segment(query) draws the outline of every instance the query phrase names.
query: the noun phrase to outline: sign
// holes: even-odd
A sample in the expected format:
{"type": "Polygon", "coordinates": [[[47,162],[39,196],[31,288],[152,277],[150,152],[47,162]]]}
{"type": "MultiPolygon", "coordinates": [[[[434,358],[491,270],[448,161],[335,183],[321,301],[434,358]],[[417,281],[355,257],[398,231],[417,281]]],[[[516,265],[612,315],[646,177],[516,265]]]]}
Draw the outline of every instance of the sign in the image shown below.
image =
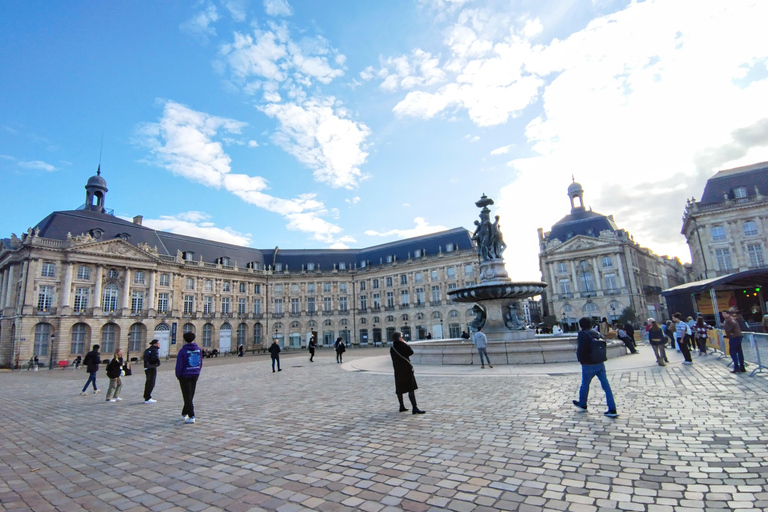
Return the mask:
{"type": "MultiPolygon", "coordinates": [[[[724,290],[722,291],[716,291],[717,306],[719,311],[726,311],[730,308],[736,306],[735,294],[730,290],[724,290]]],[[[703,293],[696,296],[696,304],[699,313],[704,314],[713,315],[714,313],[712,301],[708,293],[703,293]]]]}
{"type": "Polygon", "coordinates": [[[171,334],[171,343],[172,345],[176,344],[177,327],[177,323],[173,321],[172,325],[171,334]]]}

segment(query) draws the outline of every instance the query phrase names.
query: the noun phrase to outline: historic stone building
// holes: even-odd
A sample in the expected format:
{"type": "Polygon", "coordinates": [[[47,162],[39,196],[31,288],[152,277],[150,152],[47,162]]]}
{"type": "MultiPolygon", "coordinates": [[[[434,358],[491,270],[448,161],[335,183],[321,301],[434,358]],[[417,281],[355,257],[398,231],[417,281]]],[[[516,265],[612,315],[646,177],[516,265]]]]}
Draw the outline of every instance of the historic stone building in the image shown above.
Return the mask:
{"type": "Polygon", "coordinates": [[[694,280],[698,280],[722,276],[727,274],[766,267],[766,241],[768,230],[768,161],[753,165],[720,171],[708,180],[700,201],[691,199],[687,202],[683,218],[682,233],[686,238],[691,254],[694,280]]]}
{"type": "Polygon", "coordinates": [[[22,236],[0,240],[0,365],[6,367],[27,361],[34,354],[43,362],[70,360],[98,343],[105,354],[119,347],[137,355],[153,337],[161,341],[161,354],[175,355],[183,332],[192,331],[203,348],[233,351],[241,344],[248,350],[266,346],[276,337],[282,346],[293,348],[305,347],[309,336],[316,333],[319,344],[331,345],[337,336],[360,345],[385,342],[396,329],[410,339],[458,337],[473,317],[466,305],[451,304],[445,292],[478,281],[478,259],[469,231],[459,228],[362,249],[336,250],[258,250],[145,228],[139,215],[131,222],[116,217],[104,207],[108,184],[98,173],[86,182],[86,205],[76,210],[53,212],[22,236]]]}
{"type": "Polygon", "coordinates": [[[661,295],[662,290],[685,282],[685,270],[679,259],[656,255],[652,251],[637,244],[625,230],[618,228],[612,216],[603,215],[584,207],[582,186],[574,181],[567,189],[571,204],[571,213],[559,221],[546,233],[539,227],[540,261],[541,279],[549,285],[546,298],[549,312],[570,329],[575,329],[579,318],[584,316],[596,319],[607,318],[612,321],[618,319],[626,307],[631,307],[640,319],[651,317],[662,320],[668,317],[661,295]]]}

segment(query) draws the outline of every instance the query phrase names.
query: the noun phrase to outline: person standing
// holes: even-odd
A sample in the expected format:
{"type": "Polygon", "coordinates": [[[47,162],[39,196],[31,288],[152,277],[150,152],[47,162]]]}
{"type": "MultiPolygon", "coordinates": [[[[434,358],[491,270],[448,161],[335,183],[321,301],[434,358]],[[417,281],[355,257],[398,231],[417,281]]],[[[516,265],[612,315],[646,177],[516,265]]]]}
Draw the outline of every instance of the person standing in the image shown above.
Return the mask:
{"type": "Polygon", "coordinates": [[[730,373],[741,373],[746,372],[742,344],[743,334],[738,322],[738,310],[733,308],[723,312],[724,321],[723,328],[725,335],[729,340],[729,351],[735,368],[730,373]]]}
{"type": "Polygon", "coordinates": [[[119,396],[122,386],[122,382],[121,377],[124,375],[123,370],[124,363],[122,349],[119,348],[114,351],[112,359],[109,362],[106,368],[107,376],[110,380],[107,392],[105,397],[107,402],[115,402],[123,400],[119,396]]]}
{"type": "Polygon", "coordinates": [[[649,320],[650,328],[648,332],[648,339],[656,357],[657,362],[659,366],[666,366],[665,362],[666,358],[665,347],[667,337],[664,333],[661,327],[655,319],[651,318],[649,320]]]}
{"type": "Polygon", "coordinates": [[[77,371],[79,368],[82,362],[82,357],[78,355],[73,362],[73,371],[77,371]]]}
{"type": "Polygon", "coordinates": [[[97,345],[93,345],[93,349],[87,353],[83,361],[84,364],[89,375],[88,379],[80,395],[87,395],[86,391],[90,383],[93,383],[94,394],[98,393],[96,378],[96,372],[97,374],[101,362],[99,350],[101,346],[97,345]]]}
{"type": "Polygon", "coordinates": [[[415,395],[415,391],[418,387],[415,378],[414,369],[408,358],[414,353],[411,347],[407,345],[400,332],[394,332],[392,336],[392,345],[390,349],[390,355],[392,359],[393,365],[396,388],[396,394],[398,398],[400,408],[399,411],[404,412],[408,410],[404,405],[403,394],[407,393],[412,407],[412,414],[423,414],[427,411],[421,410],[417,407],[415,395]]]}
{"type": "Polygon", "coordinates": [[[281,349],[278,343],[278,339],[273,339],[273,344],[269,347],[269,351],[271,355],[272,365],[272,371],[275,372],[275,365],[277,362],[277,372],[282,371],[280,367],[280,361],[279,356],[281,349]]]}
{"type": "Polygon", "coordinates": [[[150,346],[144,351],[143,356],[145,376],[145,384],[143,397],[145,405],[146,404],[156,403],[156,400],[152,398],[152,392],[154,388],[156,380],[157,370],[161,363],[158,353],[159,349],[159,340],[154,339],[150,342],[150,346]]]}
{"type": "Polygon", "coordinates": [[[707,350],[708,330],[711,328],[704,321],[703,317],[700,315],[697,320],[695,325],[694,332],[695,338],[698,348],[700,356],[707,355],[707,350]]]}
{"type": "Polygon", "coordinates": [[[346,349],[345,344],[342,338],[338,337],[334,345],[335,346],[337,363],[343,363],[343,354],[346,349]]]}
{"type": "Polygon", "coordinates": [[[608,409],[603,415],[610,417],[618,417],[614,398],[607,377],[604,363],[607,359],[606,342],[597,335],[591,328],[591,322],[589,318],[583,316],[579,321],[580,330],[577,336],[577,358],[582,367],[582,380],[579,393],[579,399],[572,402],[575,407],[581,412],[587,412],[587,403],[590,384],[593,378],[597,377],[605,393],[608,409]]]}
{"type": "Polygon", "coordinates": [[[309,361],[312,362],[315,355],[316,345],[316,340],[314,336],[311,336],[308,344],[308,348],[310,355],[310,357],[309,361]]]}
{"type": "Polygon", "coordinates": [[[490,368],[494,368],[493,367],[490,362],[487,352],[487,339],[486,335],[482,331],[482,327],[479,327],[477,331],[473,337],[473,341],[477,350],[479,354],[481,365],[481,369],[485,368],[484,364],[483,355],[485,355],[485,360],[487,361],[490,368]]]}
{"type": "Polygon", "coordinates": [[[673,314],[673,321],[675,325],[675,339],[680,352],[681,351],[685,360],[682,364],[686,365],[693,365],[692,361],[687,338],[691,333],[690,329],[686,323],[682,320],[682,316],[680,312],[673,314]]]}
{"type": "Polygon", "coordinates": [[[183,334],[185,344],[178,352],[176,362],[175,373],[180,385],[182,395],[184,404],[181,413],[185,423],[195,424],[195,414],[193,402],[196,389],[196,385],[202,368],[203,361],[201,349],[194,342],[195,338],[195,334],[191,332],[187,332],[183,334]]]}

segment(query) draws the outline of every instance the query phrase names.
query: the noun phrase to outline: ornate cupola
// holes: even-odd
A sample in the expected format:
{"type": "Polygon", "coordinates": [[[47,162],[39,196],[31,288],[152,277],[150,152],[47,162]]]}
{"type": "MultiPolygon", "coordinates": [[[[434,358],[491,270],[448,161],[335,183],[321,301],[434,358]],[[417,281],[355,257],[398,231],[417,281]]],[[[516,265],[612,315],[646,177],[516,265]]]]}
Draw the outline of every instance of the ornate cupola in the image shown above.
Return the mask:
{"type": "Polygon", "coordinates": [[[100,176],[100,164],[96,175],[89,178],[85,187],[86,193],[85,210],[94,211],[102,213],[106,213],[105,206],[105,196],[108,190],[105,179],[100,176]]]}
{"type": "Polygon", "coordinates": [[[572,177],[572,184],[569,185],[568,190],[568,195],[570,199],[572,208],[570,213],[574,213],[578,211],[584,211],[583,194],[583,188],[579,183],[575,182],[575,178],[572,177]],[[578,206],[574,203],[577,198],[578,200],[578,206]]]}

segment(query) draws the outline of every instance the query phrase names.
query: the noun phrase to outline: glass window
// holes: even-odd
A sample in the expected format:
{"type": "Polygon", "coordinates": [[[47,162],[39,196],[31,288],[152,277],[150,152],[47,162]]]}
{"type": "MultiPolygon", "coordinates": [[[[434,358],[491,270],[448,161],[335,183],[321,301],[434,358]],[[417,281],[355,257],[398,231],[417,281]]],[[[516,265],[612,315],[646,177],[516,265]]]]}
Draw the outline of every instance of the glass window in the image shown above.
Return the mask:
{"type": "Polygon", "coordinates": [[[159,280],[159,285],[162,286],[166,286],[164,287],[170,286],[170,275],[168,274],[161,274],[159,280]]]}
{"type": "Polygon", "coordinates": [[[364,295],[360,297],[360,309],[362,310],[366,310],[367,308],[367,297],[364,295]]]}
{"type": "Polygon", "coordinates": [[[425,300],[424,288],[417,288],[416,291],[416,305],[420,305],[424,304],[425,300]]]}
{"type": "Polygon", "coordinates": [[[572,293],[570,280],[566,279],[562,279],[559,281],[559,285],[560,293],[563,295],[567,297],[568,296],[572,293]]]}
{"type": "Polygon", "coordinates": [[[242,323],[238,325],[237,334],[237,342],[238,346],[245,346],[246,342],[246,332],[247,328],[246,324],[242,323]]]}
{"type": "Polygon", "coordinates": [[[401,305],[408,305],[409,303],[409,295],[408,290],[401,290],[401,305]]]}
{"type": "Polygon", "coordinates": [[[185,295],[184,297],[184,301],[183,312],[185,315],[189,315],[193,313],[194,309],[194,296],[192,295],[185,295]]]}
{"type": "Polygon", "coordinates": [[[432,297],[431,301],[436,303],[439,302],[440,298],[440,293],[439,286],[432,286],[431,293],[432,291],[432,297]]]}
{"type": "Polygon", "coordinates": [[[612,258],[609,256],[604,256],[602,259],[602,264],[603,268],[612,268],[613,266],[612,258]]]}
{"type": "Polygon", "coordinates": [[[455,247],[453,243],[448,243],[446,246],[446,252],[453,252],[455,247]]]}
{"type": "Polygon", "coordinates": [[[77,276],[78,279],[83,280],[89,280],[90,278],[90,267],[86,266],[79,266],[77,276]]]}
{"type": "Polygon", "coordinates": [[[72,326],[71,353],[76,354],[81,354],[85,353],[87,330],[87,324],[79,323],[72,326]]]}
{"type": "Polygon", "coordinates": [[[279,298],[275,298],[277,299],[274,299],[274,313],[277,314],[282,314],[284,313],[283,308],[283,299],[279,298]]]}
{"type": "Polygon", "coordinates": [[[39,290],[37,310],[43,312],[47,312],[51,310],[52,302],[53,301],[54,287],[52,286],[40,286],[39,290]]]}
{"type": "Polygon", "coordinates": [[[379,287],[379,280],[377,279],[373,279],[372,282],[373,289],[378,289],[379,287]]]}
{"type": "Polygon", "coordinates": [[[117,310],[118,302],[118,286],[114,284],[109,284],[105,286],[103,293],[102,307],[104,311],[113,312],[117,310]]]}
{"type": "Polygon", "coordinates": [[[604,280],[605,278],[605,287],[608,291],[612,291],[617,289],[616,283],[616,279],[614,274],[606,274],[604,280]]]}
{"type": "Polygon", "coordinates": [[[315,292],[315,285],[314,283],[310,283],[308,284],[307,285],[307,294],[314,294],[315,292]]]}
{"type": "Polygon", "coordinates": [[[387,277],[386,280],[386,286],[388,287],[392,287],[393,285],[393,281],[392,277],[387,277]]]}
{"type": "Polygon", "coordinates": [[[141,313],[143,308],[143,291],[133,291],[131,295],[131,313],[136,314],[141,313]]]}
{"type": "Polygon", "coordinates": [[[455,268],[453,267],[448,267],[446,270],[448,280],[449,279],[455,279],[456,275],[455,268]]]}
{"type": "Polygon", "coordinates": [[[242,293],[246,293],[246,283],[242,282],[240,283],[239,284],[239,292],[242,293]]]}
{"type": "Polygon", "coordinates": [[[747,249],[749,260],[749,264],[751,268],[760,268],[765,267],[765,261],[762,244],[748,244],[747,249]]]}
{"type": "Polygon", "coordinates": [[[135,271],[134,276],[134,284],[145,284],[145,273],[142,271],[135,271]]]}
{"type": "Polygon", "coordinates": [[[347,311],[348,309],[347,301],[347,297],[340,297],[339,300],[339,310],[342,311],[347,311]]]}
{"type": "Polygon", "coordinates": [[[294,294],[298,294],[299,292],[299,285],[297,284],[291,284],[291,293],[294,294]]]}
{"type": "Polygon", "coordinates": [[[224,314],[230,314],[231,312],[231,301],[230,297],[222,297],[221,308],[221,313],[224,314]]]}
{"type": "Polygon", "coordinates": [[[423,280],[423,276],[422,272],[416,272],[414,276],[415,282],[417,283],[421,283],[423,280]]]}
{"type": "Polygon", "coordinates": [[[563,273],[567,273],[567,266],[566,262],[564,262],[560,261],[562,262],[557,262],[557,272],[562,274],[563,273]]]}
{"type": "Polygon", "coordinates": [[[593,274],[590,272],[582,272],[580,276],[580,280],[581,292],[586,293],[593,293],[595,288],[593,274]]]}
{"type": "Polygon", "coordinates": [[[713,226],[711,229],[711,236],[713,241],[721,241],[725,240],[726,236],[725,235],[725,231],[723,226],[713,226]]]}
{"type": "Polygon", "coordinates": [[[283,285],[281,284],[275,284],[273,289],[275,294],[282,294],[283,290],[283,285]]]}
{"type": "Polygon", "coordinates": [[[464,275],[467,276],[472,276],[473,274],[473,265],[471,264],[466,264],[464,268],[464,275]]]}
{"type": "Polygon", "coordinates": [[[55,263],[49,262],[43,262],[41,272],[41,276],[44,277],[55,277],[55,263]]]}
{"type": "Polygon", "coordinates": [[[339,270],[345,270],[346,268],[346,263],[342,262],[341,261],[338,265],[339,270]]]}
{"type": "Polygon", "coordinates": [[[213,313],[213,297],[209,296],[207,296],[203,298],[203,313],[209,315],[213,313]]]}
{"type": "Polygon", "coordinates": [[[108,273],[108,277],[113,279],[117,278],[119,274],[117,270],[115,269],[109,269],[108,273]]]}
{"type": "Polygon", "coordinates": [[[204,290],[207,291],[213,291],[213,281],[209,279],[206,279],[204,283],[204,290]]]}
{"type": "Polygon", "coordinates": [[[295,315],[300,313],[300,300],[297,298],[292,298],[291,301],[291,313],[295,315]]]}
{"type": "Polygon", "coordinates": [[[190,277],[187,277],[185,280],[185,288],[191,290],[195,289],[194,288],[194,279],[190,277]]]}
{"type": "Polygon", "coordinates": [[[222,291],[225,292],[230,292],[231,290],[231,282],[229,281],[223,281],[222,284],[222,291]]]}
{"type": "Polygon", "coordinates": [[[745,236],[753,236],[758,234],[757,227],[756,223],[753,221],[745,221],[743,225],[743,231],[745,236]]]}
{"type": "Polygon", "coordinates": [[[437,281],[438,279],[438,271],[436,270],[432,270],[431,273],[431,280],[433,281],[437,281]]]}
{"type": "Polygon", "coordinates": [[[80,287],[76,289],[74,300],[74,311],[84,311],[88,306],[89,288],[84,288],[80,287]]]}
{"type": "Polygon", "coordinates": [[[365,291],[366,289],[366,285],[365,281],[361,281],[360,284],[360,291],[365,291]]]}
{"type": "Polygon", "coordinates": [[[282,263],[279,263],[275,264],[275,271],[278,272],[282,272],[283,270],[283,265],[282,263]]]}
{"type": "Polygon", "coordinates": [[[307,312],[311,314],[315,312],[316,311],[315,304],[315,298],[313,297],[308,297],[307,300],[307,312]]]}
{"type": "Polygon", "coordinates": [[[315,264],[313,263],[308,263],[307,266],[307,270],[310,271],[314,271],[315,269],[315,264]]]}
{"type": "Polygon", "coordinates": [[[379,295],[378,293],[373,295],[373,308],[377,310],[380,309],[381,305],[380,298],[380,293],[379,295]]]}
{"type": "Polygon", "coordinates": [[[747,196],[747,191],[746,187],[738,187],[733,190],[734,194],[734,197],[737,199],[746,198],[747,196]]]}
{"type": "Polygon", "coordinates": [[[330,293],[331,291],[331,284],[329,283],[323,283],[323,292],[326,293],[330,293]]]}
{"type": "Polygon", "coordinates": [[[732,269],[730,253],[728,248],[723,248],[721,249],[715,249],[715,254],[718,267],[721,271],[728,271],[732,269]]]}
{"type": "Polygon", "coordinates": [[[254,299],[254,313],[255,315],[259,315],[262,313],[261,308],[261,299],[254,299]]]}
{"type": "Polygon", "coordinates": [[[255,284],[254,287],[254,294],[260,294],[261,292],[260,293],[261,288],[260,284],[255,284]]]}
{"type": "Polygon", "coordinates": [[[407,276],[405,275],[401,275],[400,278],[400,284],[403,285],[407,285],[407,276]]]}
{"type": "Polygon", "coordinates": [[[160,314],[164,314],[168,312],[169,304],[169,293],[159,293],[158,296],[157,312],[160,314]]]}
{"type": "Polygon", "coordinates": [[[238,301],[238,314],[241,315],[245,315],[247,312],[247,302],[246,298],[239,298],[238,301]]]}
{"type": "Polygon", "coordinates": [[[102,329],[102,335],[101,344],[100,350],[102,354],[108,354],[111,356],[115,349],[115,344],[117,337],[117,325],[109,323],[105,325],[102,329]]]}
{"type": "Polygon", "coordinates": [[[133,324],[129,330],[129,337],[128,350],[132,352],[137,352],[142,351],[144,345],[143,338],[143,330],[141,324],[133,324]]]}
{"type": "Polygon", "coordinates": [[[261,324],[258,323],[254,325],[254,332],[253,337],[254,345],[260,345],[261,343],[261,336],[262,328],[261,324]]]}
{"type": "Polygon", "coordinates": [[[212,338],[213,326],[210,324],[205,324],[203,327],[203,347],[209,348],[212,347],[212,338]]]}
{"type": "Polygon", "coordinates": [[[387,292],[387,296],[386,294],[387,300],[387,307],[391,307],[390,308],[394,307],[394,296],[393,292],[387,292]]]}
{"type": "Polygon", "coordinates": [[[342,293],[347,293],[347,283],[340,283],[339,286],[339,292],[342,293]]]}
{"type": "Polygon", "coordinates": [[[332,303],[331,298],[327,297],[326,296],[323,300],[324,310],[326,312],[331,312],[332,310],[332,303]]]}
{"type": "Polygon", "coordinates": [[[48,354],[51,332],[51,328],[50,324],[44,323],[40,323],[35,326],[35,333],[33,350],[35,355],[42,356],[47,356],[48,354]]]}

